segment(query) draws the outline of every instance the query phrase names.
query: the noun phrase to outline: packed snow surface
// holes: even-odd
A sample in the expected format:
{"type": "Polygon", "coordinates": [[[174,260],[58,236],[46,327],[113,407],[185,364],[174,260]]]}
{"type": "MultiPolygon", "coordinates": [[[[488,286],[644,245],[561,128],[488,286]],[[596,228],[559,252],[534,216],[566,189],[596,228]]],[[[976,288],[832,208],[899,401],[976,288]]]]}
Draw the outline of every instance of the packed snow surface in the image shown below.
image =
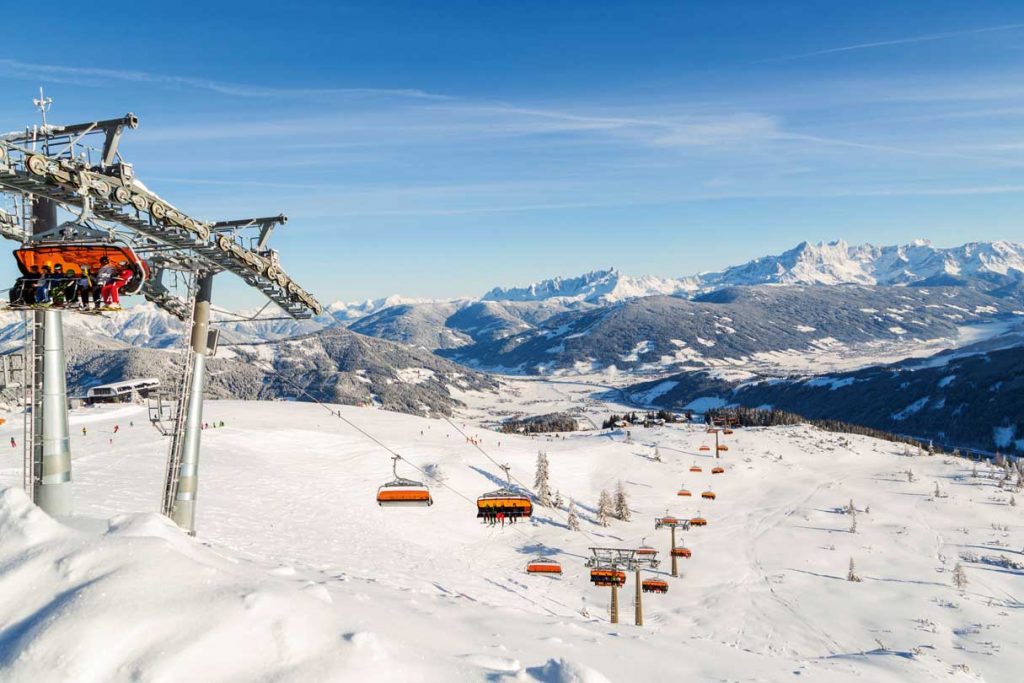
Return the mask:
{"type": "Polygon", "coordinates": [[[455,423],[345,406],[341,414],[405,456],[399,474],[424,480],[412,465],[429,470],[447,485],[432,484],[433,508],[380,509],[373,498],[378,485],[392,478],[389,454],[318,405],[298,403],[207,402],[204,418],[226,426],[204,430],[197,539],[187,538],[156,513],[167,444],[148,425],[143,407],[79,409],[71,416],[76,516],[58,523],[33,506],[20,491],[20,416],[7,414],[0,438],[19,440],[0,457],[0,679],[7,681],[613,681],[718,680],[917,681],[1010,681],[1024,668],[1024,581],[1021,516],[985,465],[938,457],[907,457],[896,444],[797,427],[736,430],[721,461],[697,451],[709,438],[700,427],[676,425],[625,432],[592,430],[555,437],[502,436],[481,427],[504,413],[573,410],[587,423],[622,407],[598,402],[587,384],[536,381],[511,384],[500,396],[480,396],[455,423]],[[549,453],[552,490],[575,500],[584,531],[568,531],[564,512],[538,507],[532,520],[501,529],[483,525],[475,518],[474,497],[501,486],[500,471],[458,432],[463,430],[519,480],[532,485],[538,449],[549,453]],[[670,593],[644,595],[645,626],[633,626],[633,575],[620,595],[621,624],[608,621],[609,589],[590,586],[585,562],[591,546],[637,547],[644,538],[663,553],[656,575],[669,581],[670,593]],[[669,533],[654,530],[653,519],[666,511],[689,518],[699,510],[709,526],[680,534],[694,556],[681,562],[681,578],[669,577],[669,533]],[[629,494],[632,520],[601,527],[594,521],[597,494],[621,481],[629,494]],[[559,578],[527,576],[523,566],[538,554],[559,560],[565,573],[559,578]],[[715,490],[715,502],[675,496],[681,483],[694,491],[715,490]],[[969,584],[961,591],[952,586],[952,569],[962,561],[969,584]],[[851,557],[862,583],[845,581],[851,557]],[[856,534],[845,507],[852,501],[858,510],[856,534]]]}

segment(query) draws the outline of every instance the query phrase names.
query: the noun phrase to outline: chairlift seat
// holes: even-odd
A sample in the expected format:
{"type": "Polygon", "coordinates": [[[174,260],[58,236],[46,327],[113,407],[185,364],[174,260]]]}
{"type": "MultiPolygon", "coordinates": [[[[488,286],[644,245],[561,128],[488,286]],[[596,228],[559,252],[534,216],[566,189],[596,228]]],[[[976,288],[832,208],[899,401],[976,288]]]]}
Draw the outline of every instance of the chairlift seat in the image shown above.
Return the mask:
{"type": "Polygon", "coordinates": [[[149,276],[149,266],[130,247],[123,245],[88,243],[46,243],[18,249],[13,252],[19,269],[23,276],[30,274],[32,266],[37,266],[41,270],[44,265],[53,268],[59,264],[64,271],[73,270],[80,275],[84,266],[88,270],[93,278],[103,265],[100,261],[105,256],[114,267],[125,261],[133,271],[133,276],[120,290],[121,295],[133,295],[138,293],[149,276]]]}
{"type": "Polygon", "coordinates": [[[642,581],[642,591],[646,593],[656,593],[663,594],[668,592],[669,586],[665,580],[659,579],[646,579],[642,581]]]}
{"type": "Polygon", "coordinates": [[[545,557],[539,557],[529,562],[526,568],[528,574],[551,574],[562,575],[562,568],[559,562],[545,557]]]}
{"type": "Polygon", "coordinates": [[[432,505],[433,501],[427,486],[419,482],[400,478],[382,485],[378,490],[377,497],[377,504],[382,507],[424,507],[432,505]]]}

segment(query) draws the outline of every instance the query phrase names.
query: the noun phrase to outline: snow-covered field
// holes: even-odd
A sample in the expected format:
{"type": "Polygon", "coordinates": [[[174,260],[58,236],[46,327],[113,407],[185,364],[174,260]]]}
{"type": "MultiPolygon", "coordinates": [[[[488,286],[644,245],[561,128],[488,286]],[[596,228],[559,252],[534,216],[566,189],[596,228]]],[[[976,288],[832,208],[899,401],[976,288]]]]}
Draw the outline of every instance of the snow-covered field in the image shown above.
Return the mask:
{"type": "MultiPolygon", "coordinates": [[[[346,406],[342,413],[420,467],[433,466],[447,486],[433,485],[433,508],[381,510],[373,501],[377,486],[392,477],[388,453],[315,404],[208,402],[205,418],[226,425],[203,433],[198,539],[188,539],[156,515],[166,444],[148,424],[141,407],[83,409],[72,413],[76,517],[60,525],[33,508],[20,492],[20,418],[8,414],[0,439],[19,441],[0,456],[0,534],[0,679],[7,681],[471,681],[809,680],[831,681],[1014,681],[1024,666],[1024,535],[1021,514],[982,466],[940,457],[907,457],[894,444],[797,427],[739,430],[728,438],[724,475],[709,475],[712,459],[697,450],[707,437],[699,427],[672,426],[622,433],[589,431],[555,439],[502,436],[478,427],[500,411],[537,413],[576,405],[597,421],[616,407],[585,400],[587,386],[519,381],[499,397],[482,397],[454,423],[346,406]],[[549,453],[552,487],[577,502],[584,530],[568,531],[564,512],[538,508],[533,519],[507,529],[484,527],[475,518],[474,497],[498,487],[500,471],[456,430],[464,425],[489,455],[512,466],[513,476],[531,485],[538,448],[549,453]],[[645,627],[632,625],[632,575],[621,593],[622,624],[608,623],[608,589],[591,587],[584,563],[591,546],[636,547],[644,538],[663,552],[658,574],[671,582],[668,595],[644,595],[645,627]],[[678,579],[668,577],[669,533],[654,530],[655,515],[692,515],[699,509],[710,525],[681,535],[693,552],[678,579]],[[633,521],[598,527],[593,514],[599,492],[621,481],[630,495],[633,521]],[[525,575],[525,562],[540,553],[561,560],[565,574],[555,579],[525,575]],[[697,495],[713,484],[715,502],[676,497],[682,482],[697,495]],[[951,582],[956,561],[962,561],[969,584],[961,591],[951,582]],[[852,500],[858,510],[856,534],[844,509],[852,500]],[[863,582],[845,581],[851,557],[863,582]]],[[[423,477],[400,464],[404,476],[423,477]]]]}

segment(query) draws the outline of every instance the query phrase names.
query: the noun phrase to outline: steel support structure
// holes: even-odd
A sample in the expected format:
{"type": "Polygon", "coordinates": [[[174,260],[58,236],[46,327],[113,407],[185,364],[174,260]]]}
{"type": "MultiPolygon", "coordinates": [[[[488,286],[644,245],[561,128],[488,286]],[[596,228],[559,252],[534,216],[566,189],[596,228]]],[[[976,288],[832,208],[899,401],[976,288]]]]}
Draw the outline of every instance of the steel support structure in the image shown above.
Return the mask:
{"type": "Polygon", "coordinates": [[[198,471],[202,426],[205,362],[209,348],[209,328],[213,273],[202,273],[198,278],[195,304],[193,310],[189,353],[192,357],[191,377],[189,378],[183,432],[175,437],[181,439],[181,449],[180,462],[170,515],[172,521],[191,535],[195,535],[196,501],[198,486],[198,471]]]}
{"type": "MultiPolygon", "coordinates": [[[[42,510],[53,516],[66,516],[72,513],[72,498],[71,457],[62,320],[62,313],[58,310],[33,311],[33,323],[35,327],[33,356],[34,362],[42,361],[34,370],[42,376],[36,378],[36,383],[41,385],[41,396],[36,394],[31,406],[25,407],[32,412],[33,439],[25,446],[33,448],[32,461],[34,490],[33,498],[42,510]]],[[[33,233],[43,233],[57,226],[57,205],[48,199],[38,198],[33,202],[33,233]]]]}
{"type": "Polygon", "coordinates": [[[678,577],[678,559],[675,554],[676,542],[676,528],[674,525],[670,527],[671,535],[671,550],[670,554],[671,558],[671,577],[678,577]]]}
{"type": "Polygon", "coordinates": [[[610,623],[615,624],[619,624],[619,608],[618,593],[619,587],[613,584],[611,587],[610,612],[610,623]]]}
{"type": "Polygon", "coordinates": [[[638,563],[635,568],[635,626],[643,626],[642,586],[641,571],[641,565],[638,563]]]}

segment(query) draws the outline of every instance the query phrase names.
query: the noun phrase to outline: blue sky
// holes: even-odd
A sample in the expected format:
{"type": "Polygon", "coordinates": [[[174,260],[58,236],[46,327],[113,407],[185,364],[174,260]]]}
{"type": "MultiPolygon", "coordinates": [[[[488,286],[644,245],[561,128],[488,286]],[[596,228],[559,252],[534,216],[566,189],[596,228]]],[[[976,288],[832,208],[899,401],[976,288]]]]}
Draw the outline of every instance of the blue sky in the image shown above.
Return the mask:
{"type": "MultiPolygon", "coordinates": [[[[48,23],[45,40],[33,29],[10,31],[0,52],[0,129],[15,129],[36,120],[30,102],[40,84],[55,100],[50,120],[70,122],[136,112],[142,123],[121,145],[147,185],[198,217],[216,219],[285,213],[292,219],[274,238],[288,272],[325,302],[401,294],[434,297],[480,294],[488,288],[613,266],[634,274],[687,275],[787,249],[802,240],[895,243],[925,237],[942,246],[983,239],[1024,240],[1024,8],[1012,2],[554,2],[483,3],[309,2],[284,10],[279,2],[182,2],[120,12],[82,12],[80,4],[63,3],[75,19],[48,23]]],[[[257,300],[226,281],[217,289],[223,303],[246,307],[257,300]]]]}

